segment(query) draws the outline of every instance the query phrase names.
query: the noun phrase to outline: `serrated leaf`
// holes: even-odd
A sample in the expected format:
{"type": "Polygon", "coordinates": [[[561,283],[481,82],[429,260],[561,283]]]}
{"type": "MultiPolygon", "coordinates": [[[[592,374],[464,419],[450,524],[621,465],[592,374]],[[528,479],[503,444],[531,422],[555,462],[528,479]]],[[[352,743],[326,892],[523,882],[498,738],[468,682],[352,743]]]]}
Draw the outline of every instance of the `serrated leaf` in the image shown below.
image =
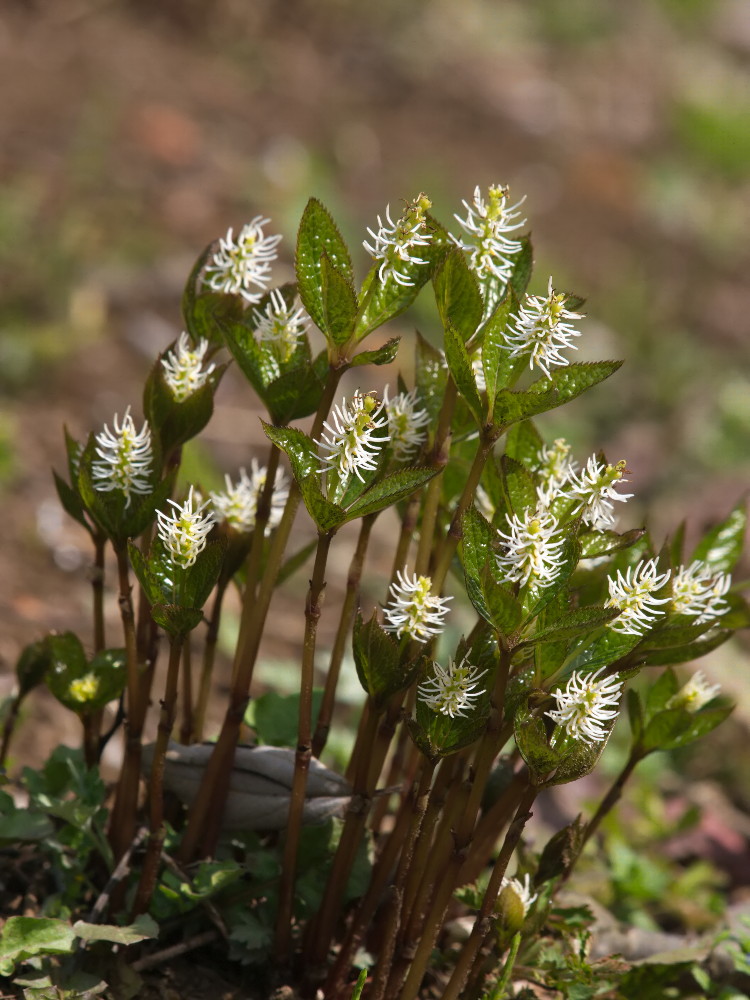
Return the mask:
{"type": "Polygon", "coordinates": [[[339,346],[345,345],[352,338],[358,307],[357,297],[350,279],[346,278],[332,263],[327,253],[323,252],[320,265],[322,298],[324,323],[323,331],[327,334],[333,344],[339,346]]]}
{"type": "Polygon", "coordinates": [[[445,328],[452,325],[465,344],[474,334],[481,321],[483,312],[483,304],[477,281],[467,262],[465,254],[457,248],[448,253],[437,268],[433,280],[438,310],[445,328]]]}
{"type": "Polygon", "coordinates": [[[307,362],[300,368],[292,368],[267,384],[262,396],[274,424],[283,425],[293,420],[301,419],[316,412],[321,401],[329,369],[327,352],[323,351],[311,362],[307,362]]]}
{"type": "Polygon", "coordinates": [[[510,635],[520,622],[522,615],[521,607],[512,591],[496,581],[491,564],[494,557],[492,550],[492,529],[481,513],[472,506],[462,516],[462,536],[460,552],[464,570],[467,594],[478,613],[497,631],[510,635]]]}
{"type": "Polygon", "coordinates": [[[482,346],[481,357],[487,395],[489,412],[493,412],[498,383],[498,374],[502,362],[508,358],[506,331],[513,303],[510,297],[506,297],[504,301],[499,303],[485,325],[482,332],[482,346]]]}
{"type": "Polygon", "coordinates": [[[552,373],[549,378],[540,379],[526,390],[518,392],[508,389],[503,389],[498,393],[493,416],[493,423],[499,427],[507,427],[516,422],[560,406],[570,401],[613,374],[622,365],[621,361],[574,363],[552,373]]]}
{"type": "Polygon", "coordinates": [[[159,435],[162,453],[166,455],[200,433],[209,422],[213,413],[213,400],[217,387],[227,368],[227,364],[220,365],[209,375],[205,383],[181,401],[176,400],[166,380],[162,360],[167,351],[159,355],[148,377],[144,388],[143,405],[145,415],[153,432],[159,435]]]}
{"type": "Polygon", "coordinates": [[[437,474],[438,470],[430,468],[408,468],[391,474],[373,484],[353,503],[347,508],[346,519],[350,520],[378,512],[406,498],[422,487],[437,474]]]}
{"type": "Polygon", "coordinates": [[[448,377],[448,370],[442,354],[426,340],[420,333],[416,330],[415,382],[421,404],[427,411],[434,422],[443,404],[448,377]]]}
{"type": "Polygon", "coordinates": [[[185,636],[203,620],[203,614],[200,609],[180,606],[178,605],[154,604],[151,609],[151,614],[155,623],[161,627],[173,637],[185,636]]]}
{"type": "Polygon", "coordinates": [[[353,654],[358,677],[363,688],[378,704],[383,704],[391,695],[404,688],[411,681],[411,674],[402,666],[399,645],[379,624],[374,613],[368,622],[364,623],[358,612],[353,629],[353,654]]]}
{"type": "Polygon", "coordinates": [[[295,428],[277,427],[261,421],[264,432],[269,439],[286,454],[289,459],[293,474],[299,484],[309,476],[319,473],[321,464],[317,451],[317,447],[314,441],[301,431],[295,428]]]}
{"type": "Polygon", "coordinates": [[[322,331],[327,332],[326,306],[323,288],[323,256],[327,257],[329,263],[353,288],[353,271],[349,251],[330,213],[318,199],[311,198],[308,202],[302,216],[298,233],[295,262],[298,290],[302,302],[309,315],[322,331]]]}
{"type": "Polygon", "coordinates": [[[578,539],[581,546],[581,558],[596,558],[603,555],[608,555],[621,549],[628,548],[637,543],[645,534],[645,528],[640,528],[628,531],[622,534],[610,530],[594,531],[585,531],[578,535],[578,539]]]}
{"type": "Polygon", "coordinates": [[[300,481],[299,485],[303,500],[308,511],[319,531],[325,533],[339,527],[347,518],[347,514],[342,507],[329,501],[323,496],[320,486],[319,475],[315,473],[306,477],[300,481]]]}
{"type": "Polygon", "coordinates": [[[476,380],[472,367],[472,363],[464,345],[463,339],[449,320],[445,326],[444,345],[449,368],[459,394],[465,402],[479,427],[484,424],[484,409],[477,389],[476,380]]]}
{"type": "Polygon", "coordinates": [[[520,237],[521,249],[515,257],[509,283],[510,287],[519,301],[524,297],[533,271],[533,248],[531,237],[527,235],[520,237]]]}
{"type": "Polygon", "coordinates": [[[351,367],[361,366],[367,364],[373,364],[377,366],[385,365],[394,361],[397,354],[400,342],[400,338],[392,338],[379,348],[371,350],[360,352],[351,359],[351,367]]]}
{"type": "Polygon", "coordinates": [[[543,779],[555,769],[559,762],[559,755],[549,744],[545,725],[542,719],[531,714],[527,706],[523,706],[516,711],[514,719],[514,733],[516,744],[521,755],[535,778],[543,779]]]}
{"type": "Polygon", "coordinates": [[[710,732],[725,720],[733,710],[733,705],[725,705],[712,708],[705,708],[695,714],[691,714],[683,708],[666,709],[652,718],[646,727],[641,742],[644,749],[649,752],[661,750],[673,750],[693,742],[710,732]]]}
{"type": "Polygon", "coordinates": [[[11,916],[6,921],[0,933],[0,974],[11,975],[15,964],[25,961],[38,955],[59,955],[72,953],[76,936],[71,926],[65,921],[51,918],[39,917],[11,916]]]}
{"type": "Polygon", "coordinates": [[[203,607],[220,576],[226,551],[227,543],[225,538],[220,538],[208,542],[204,548],[198,555],[193,565],[183,569],[182,576],[181,603],[188,607],[199,609],[203,607]]]}
{"type": "Polygon", "coordinates": [[[528,584],[523,599],[524,616],[526,621],[533,619],[552,601],[561,590],[567,590],[568,583],[579,561],[580,549],[576,537],[570,535],[565,538],[560,559],[558,574],[553,583],[545,588],[528,584]]]}
{"type": "Polygon", "coordinates": [[[77,491],[53,470],[53,476],[60,503],[67,514],[84,527],[89,534],[93,534],[91,526],[85,516],[85,509],[82,501],[77,491]]]}
{"type": "Polygon", "coordinates": [[[506,503],[511,512],[521,519],[529,509],[536,509],[538,501],[534,479],[529,471],[517,461],[506,454],[501,457],[500,466],[506,503]]]}
{"type": "Polygon", "coordinates": [[[614,718],[603,724],[603,728],[608,729],[607,738],[588,744],[580,740],[572,751],[563,755],[555,772],[545,783],[546,787],[568,783],[585,776],[593,771],[600,759],[608,740],[609,733],[618,719],[614,718]]]}
{"type": "Polygon", "coordinates": [[[590,632],[612,620],[617,616],[618,611],[598,606],[591,606],[571,610],[566,616],[537,631],[521,643],[519,647],[529,647],[541,643],[556,642],[590,632]]]}
{"type": "Polygon", "coordinates": [[[724,521],[706,534],[694,551],[692,560],[700,560],[717,573],[730,573],[742,554],[747,518],[746,505],[742,502],[735,507],[724,521]]]}
{"type": "Polygon", "coordinates": [[[584,843],[586,825],[579,814],[576,819],[553,835],[543,849],[539,861],[539,865],[534,880],[535,886],[567,874],[576,862],[584,843]]]}
{"type": "Polygon", "coordinates": [[[632,688],[628,688],[626,692],[626,702],[633,743],[637,744],[640,740],[641,735],[643,731],[645,719],[645,713],[642,699],[639,693],[632,688]]]}
{"type": "Polygon", "coordinates": [[[673,670],[668,669],[663,672],[649,689],[647,693],[645,706],[649,717],[665,709],[668,701],[676,694],[680,686],[678,678],[673,670]]]}
{"type": "Polygon", "coordinates": [[[544,442],[532,420],[525,420],[513,425],[507,433],[505,441],[505,454],[523,465],[528,469],[533,469],[543,448],[544,442]]]}
{"type": "Polygon", "coordinates": [[[574,655],[566,667],[564,677],[569,676],[572,672],[582,670],[593,671],[602,666],[610,665],[629,653],[642,640],[642,636],[619,633],[612,629],[605,629],[604,632],[574,655]]]}
{"type": "Polygon", "coordinates": [[[432,761],[449,756],[469,746],[480,738],[485,731],[489,710],[488,702],[484,707],[478,702],[473,704],[467,715],[453,717],[431,710],[419,696],[416,703],[416,715],[408,724],[409,732],[417,747],[432,761]]]}
{"type": "Polygon", "coordinates": [[[720,646],[730,638],[733,633],[729,630],[718,630],[704,639],[682,646],[647,652],[644,657],[647,665],[652,666],[659,666],[674,665],[695,660],[707,654],[720,646]]]}

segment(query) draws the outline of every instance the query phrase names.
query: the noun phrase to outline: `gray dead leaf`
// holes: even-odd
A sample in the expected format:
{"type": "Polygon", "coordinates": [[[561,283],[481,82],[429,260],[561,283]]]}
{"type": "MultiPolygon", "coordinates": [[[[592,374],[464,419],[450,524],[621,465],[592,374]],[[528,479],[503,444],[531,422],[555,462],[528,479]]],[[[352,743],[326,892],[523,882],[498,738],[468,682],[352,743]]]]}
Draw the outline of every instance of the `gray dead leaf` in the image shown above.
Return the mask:
{"type": "MultiPolygon", "coordinates": [[[[295,763],[295,751],[289,748],[266,746],[240,746],[236,749],[223,825],[224,830],[278,830],[286,827],[295,763]]],[[[321,824],[331,817],[343,815],[351,801],[352,789],[346,780],[313,758],[310,762],[303,818],[303,825],[321,824]]],[[[213,750],[213,744],[199,744],[184,746],[170,741],[165,764],[164,787],[189,807],[197,795],[205,768],[213,750]]],[[[154,744],[143,747],[143,771],[149,775],[153,758],[154,744]]]]}

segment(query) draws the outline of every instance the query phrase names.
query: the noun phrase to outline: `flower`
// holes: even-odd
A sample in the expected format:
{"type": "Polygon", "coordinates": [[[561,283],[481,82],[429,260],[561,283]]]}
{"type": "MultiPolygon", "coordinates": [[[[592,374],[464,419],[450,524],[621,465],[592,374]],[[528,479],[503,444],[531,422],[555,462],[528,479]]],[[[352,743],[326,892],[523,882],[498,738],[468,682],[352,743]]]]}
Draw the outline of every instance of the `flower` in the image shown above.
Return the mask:
{"type": "Polygon", "coordinates": [[[608,585],[610,597],[604,606],[618,608],[622,613],[615,619],[608,623],[608,627],[623,634],[640,635],[651,628],[652,624],[666,612],[658,606],[670,603],[670,598],[657,598],[652,595],[660,590],[669,580],[670,569],[661,574],[657,574],[657,559],[639,562],[636,567],[629,567],[624,575],[619,569],[616,579],[608,578],[608,585]]]}
{"type": "Polygon", "coordinates": [[[323,427],[328,432],[315,442],[330,454],[321,456],[322,465],[321,470],[334,469],[343,477],[353,473],[364,483],[360,470],[377,470],[377,459],[383,446],[389,439],[389,434],[378,435],[374,432],[388,426],[383,403],[379,403],[374,396],[357,391],[348,405],[345,396],[341,405],[332,409],[332,424],[325,420],[323,427]]]}
{"type": "Polygon", "coordinates": [[[374,246],[364,240],[363,245],[376,261],[381,261],[378,272],[381,282],[385,282],[390,275],[397,284],[404,286],[413,286],[414,282],[404,264],[425,265],[428,261],[413,254],[412,249],[429,245],[433,234],[427,229],[425,213],[431,206],[431,202],[424,194],[420,194],[411,204],[407,202],[405,210],[396,223],[391,220],[389,205],[386,209],[387,227],[378,215],[378,231],[367,230],[374,242],[374,246]]]}
{"type": "Polygon", "coordinates": [[[81,677],[74,679],[70,684],[68,690],[68,695],[70,699],[81,704],[88,702],[95,698],[98,693],[100,685],[100,680],[92,671],[81,677]]]}
{"type": "Polygon", "coordinates": [[[565,537],[559,526],[558,520],[550,512],[541,510],[527,512],[523,517],[513,514],[506,517],[511,533],[498,532],[505,550],[496,556],[498,567],[505,573],[509,580],[519,582],[522,586],[532,580],[535,585],[542,588],[550,586],[557,579],[562,567],[562,550],[565,543],[565,537]]]}
{"type": "Polygon", "coordinates": [[[308,327],[305,309],[287,305],[283,296],[277,288],[270,292],[270,299],[263,313],[254,309],[253,316],[256,326],[256,335],[260,343],[266,343],[273,347],[281,363],[285,363],[293,354],[299,341],[305,334],[308,327]]]}
{"type": "Polygon", "coordinates": [[[426,427],[431,420],[427,410],[417,408],[417,392],[416,388],[407,393],[403,391],[390,399],[388,395],[388,386],[384,393],[384,404],[388,419],[389,434],[393,456],[397,461],[406,461],[418,451],[427,436],[426,427]]]}
{"type": "Polygon", "coordinates": [[[696,560],[687,567],[681,566],[677,569],[673,577],[672,610],[679,615],[697,616],[695,624],[704,624],[726,613],[730,606],[723,599],[731,584],[731,575],[714,572],[700,560],[696,560]]]}
{"type": "Polygon", "coordinates": [[[524,877],[523,884],[519,879],[504,877],[501,883],[501,891],[507,888],[511,889],[517,896],[523,908],[523,916],[526,916],[530,907],[538,897],[538,894],[531,894],[530,877],[528,873],[524,877]]]}
{"type": "Polygon", "coordinates": [[[468,656],[464,658],[458,666],[451,658],[447,669],[434,661],[434,676],[418,685],[418,695],[430,709],[453,718],[466,715],[466,710],[472,708],[471,701],[482,696],[483,691],[476,689],[478,680],[486,674],[487,670],[478,672],[477,668],[468,664],[468,656]]]}
{"type": "Polygon", "coordinates": [[[508,188],[496,185],[488,189],[487,202],[483,199],[479,185],[475,188],[473,201],[471,205],[466,201],[462,202],[468,215],[464,220],[456,213],[456,219],[469,237],[469,241],[451,236],[457,245],[470,253],[470,265],[477,274],[492,275],[506,283],[510,275],[514,257],[520,250],[522,245],[519,241],[508,238],[508,234],[522,228],[526,223],[525,219],[516,222],[520,217],[518,209],[526,197],[511,205],[508,188]]]}
{"type": "Polygon", "coordinates": [[[103,431],[96,435],[96,452],[100,460],[92,462],[92,477],[94,489],[99,492],[120,491],[126,496],[126,508],[130,505],[131,494],[148,495],[152,489],[150,481],[153,455],[149,425],[146,421],[138,433],[128,407],[120,424],[116,414],[113,421],[114,433],[105,423],[103,431]]]}
{"type": "Polygon", "coordinates": [[[570,457],[571,447],[563,438],[557,438],[550,447],[544,445],[537,455],[534,469],[540,476],[541,482],[537,490],[540,503],[545,507],[549,507],[567,481],[574,475],[577,469],[577,463],[570,457]]]}
{"type": "Polygon", "coordinates": [[[194,501],[194,490],[191,485],[186,501],[181,505],[171,498],[168,502],[175,510],[171,513],[165,513],[157,510],[157,528],[159,537],[171,556],[173,562],[184,569],[193,565],[206,544],[206,539],[214,523],[214,513],[201,514],[210,501],[194,501]],[[193,507],[194,502],[198,504],[194,511],[193,507]]]}
{"type": "Polygon", "coordinates": [[[582,318],[582,314],[565,309],[566,293],[555,293],[550,276],[547,296],[527,296],[506,336],[507,343],[502,346],[509,350],[512,358],[530,354],[529,368],[533,368],[535,363],[549,379],[549,365],[567,366],[569,362],[560,352],[564,349],[578,349],[572,342],[573,338],[580,336],[580,332],[574,329],[568,321],[582,318]]]}
{"type": "MultiPolygon", "coordinates": [[[[226,492],[210,492],[210,498],[216,514],[233,528],[244,533],[250,533],[255,525],[259,497],[266,481],[266,468],[259,465],[256,459],[252,457],[250,477],[243,466],[240,470],[240,478],[235,486],[229,475],[225,476],[226,492]]],[[[266,533],[279,524],[289,492],[283,470],[278,469],[275,477],[268,522],[266,526],[266,533]]]]}
{"type": "Polygon", "coordinates": [[[161,360],[165,380],[175,400],[181,403],[203,386],[216,367],[212,364],[204,371],[203,366],[205,356],[209,346],[208,340],[202,338],[194,348],[187,333],[182,332],[175,346],[161,360]]]}
{"type": "Polygon", "coordinates": [[[413,575],[411,581],[405,573],[398,570],[396,574],[398,582],[391,584],[390,590],[391,600],[384,610],[385,626],[386,631],[395,632],[400,639],[404,634],[423,643],[433,636],[438,635],[442,631],[445,617],[448,611],[447,604],[452,598],[448,597],[442,598],[431,593],[432,580],[428,577],[413,575]]]}
{"type": "Polygon", "coordinates": [[[665,707],[669,709],[682,708],[692,714],[697,712],[720,693],[722,687],[718,684],[714,685],[709,684],[703,670],[698,670],[688,682],[674,695],[668,700],[665,707]]]}
{"type": "Polygon", "coordinates": [[[248,303],[258,303],[270,279],[271,264],[277,257],[276,248],[281,239],[281,235],[265,236],[262,229],[270,220],[257,215],[252,221],[244,226],[234,242],[233,229],[229,229],[225,238],[219,240],[219,249],[214,253],[205,269],[203,281],[212,291],[241,295],[248,303]],[[260,291],[252,290],[255,285],[260,291]]]}
{"type": "Polygon", "coordinates": [[[544,713],[565,730],[566,734],[589,744],[603,740],[607,737],[608,732],[605,726],[608,721],[617,717],[618,711],[617,706],[621,695],[622,683],[615,676],[599,679],[603,671],[607,669],[606,665],[599,668],[596,672],[586,675],[581,671],[573,672],[565,689],[552,692],[557,704],[557,708],[544,713]]]}
{"type": "Polygon", "coordinates": [[[569,488],[565,491],[568,498],[578,501],[571,513],[575,514],[582,511],[583,520],[597,530],[602,530],[614,524],[616,519],[612,513],[613,507],[612,500],[626,502],[634,494],[620,494],[615,491],[619,482],[627,482],[622,473],[626,470],[626,461],[621,461],[614,465],[606,465],[598,461],[595,456],[591,456],[580,475],[571,474],[569,488]]]}

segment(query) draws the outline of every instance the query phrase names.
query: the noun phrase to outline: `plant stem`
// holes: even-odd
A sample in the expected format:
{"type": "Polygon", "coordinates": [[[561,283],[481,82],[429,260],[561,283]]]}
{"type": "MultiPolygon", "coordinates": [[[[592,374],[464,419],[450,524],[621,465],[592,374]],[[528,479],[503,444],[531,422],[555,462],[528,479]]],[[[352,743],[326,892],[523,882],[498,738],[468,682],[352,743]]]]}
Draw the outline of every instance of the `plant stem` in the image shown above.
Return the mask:
{"type": "Polygon", "coordinates": [[[287,960],[291,945],[294,889],[298,849],[304,808],[307,780],[312,752],[312,705],[314,678],[314,663],[318,623],[320,618],[325,582],[326,563],[334,531],[320,533],[305,609],[305,630],[302,654],[297,746],[279,890],[279,901],[275,931],[274,954],[277,962],[282,963],[287,960]]]}
{"type": "Polygon", "coordinates": [[[512,938],[509,951],[501,974],[487,1000],[502,1000],[506,996],[507,990],[518,953],[521,941],[521,934],[519,930],[512,938]]]}
{"type": "MultiPolygon", "coordinates": [[[[422,495],[422,489],[411,496],[407,502],[406,509],[403,517],[397,545],[393,561],[391,576],[391,583],[395,582],[397,571],[403,571],[407,565],[409,549],[415,534],[418,522],[418,516],[422,495]]],[[[390,595],[386,594],[386,604],[390,595]]]]}
{"type": "Polygon", "coordinates": [[[185,745],[192,743],[194,739],[193,685],[192,680],[192,662],[190,637],[188,636],[183,644],[182,655],[182,673],[183,683],[182,706],[182,723],[180,731],[180,742],[185,745]]]}
{"type": "Polygon", "coordinates": [[[145,912],[148,908],[156,884],[165,832],[164,827],[163,781],[166,755],[174,721],[183,647],[185,636],[170,636],[169,662],[164,697],[161,703],[161,710],[149,784],[149,823],[150,833],[132,913],[133,917],[145,912]]]}
{"type": "Polygon", "coordinates": [[[195,741],[200,742],[204,736],[206,714],[210,692],[221,618],[221,613],[223,601],[229,581],[220,579],[215,592],[211,615],[206,633],[197,703],[195,711],[194,724],[195,741]]]}
{"type": "Polygon", "coordinates": [[[91,574],[91,579],[93,603],[93,630],[94,652],[100,652],[106,648],[104,613],[105,554],[106,537],[96,533],[94,537],[95,556],[91,574]]]}
{"type": "MultiPolygon", "coordinates": [[[[415,569],[417,575],[429,575],[430,558],[433,547],[442,487],[442,470],[427,485],[424,500],[415,569]]],[[[448,462],[450,426],[457,398],[457,391],[454,380],[449,376],[435,434],[435,438],[428,462],[433,467],[443,469],[448,462]]]]}
{"type": "Polygon", "coordinates": [[[343,601],[339,623],[331,654],[328,672],[326,676],[323,696],[312,741],[312,757],[319,757],[327,741],[331,721],[335,704],[336,691],[345,649],[356,607],[364,561],[372,529],[377,515],[371,514],[362,519],[358,540],[349,568],[346,591],[343,601]]]}

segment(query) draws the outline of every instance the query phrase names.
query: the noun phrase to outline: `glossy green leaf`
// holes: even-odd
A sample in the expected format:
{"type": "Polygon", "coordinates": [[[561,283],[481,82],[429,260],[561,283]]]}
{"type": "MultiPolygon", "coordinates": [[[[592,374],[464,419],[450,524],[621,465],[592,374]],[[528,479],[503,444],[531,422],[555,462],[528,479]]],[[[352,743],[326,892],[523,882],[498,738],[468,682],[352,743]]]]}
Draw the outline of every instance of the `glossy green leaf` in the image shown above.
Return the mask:
{"type": "Polygon", "coordinates": [[[295,263],[298,289],[303,305],[315,323],[322,331],[327,332],[328,320],[324,288],[323,268],[331,265],[346,282],[353,286],[353,271],[349,251],[330,213],[318,199],[310,198],[303,213],[298,232],[295,263]],[[324,254],[329,264],[323,264],[324,254]]]}
{"type": "Polygon", "coordinates": [[[53,470],[53,476],[59,500],[65,512],[85,528],[92,535],[92,529],[85,515],[85,508],[78,492],[53,470]]]}
{"type": "Polygon", "coordinates": [[[572,782],[592,772],[598,763],[605,748],[609,734],[616,723],[617,717],[605,723],[603,727],[608,730],[607,738],[588,744],[582,741],[578,741],[572,750],[561,755],[560,761],[554,773],[545,783],[546,787],[572,782]]]}
{"type": "Polygon", "coordinates": [[[404,688],[411,681],[411,672],[405,669],[401,662],[399,643],[378,624],[375,611],[366,624],[359,613],[356,618],[353,631],[353,654],[358,677],[363,688],[378,705],[382,705],[391,695],[404,688]]]}
{"type": "Polygon", "coordinates": [[[448,377],[448,370],[441,352],[434,348],[417,330],[416,337],[415,382],[421,404],[427,411],[434,422],[443,404],[448,377]]]}
{"type": "Polygon", "coordinates": [[[650,651],[644,655],[645,663],[650,666],[661,666],[674,665],[698,659],[722,645],[732,636],[731,630],[718,630],[710,633],[707,637],[685,645],[650,651]]]}
{"type": "Polygon", "coordinates": [[[310,476],[319,473],[321,465],[315,442],[307,435],[295,428],[277,427],[261,421],[263,429],[267,437],[285,453],[289,459],[293,474],[298,483],[310,476]]]}
{"type": "Polygon", "coordinates": [[[437,268],[433,280],[438,309],[444,328],[453,327],[465,344],[474,334],[482,318],[483,304],[476,278],[469,267],[464,253],[457,248],[448,253],[437,268]]]}
{"type": "Polygon", "coordinates": [[[430,468],[408,468],[391,474],[376,482],[353,503],[347,508],[346,519],[350,520],[378,512],[410,496],[436,475],[438,470],[430,468]]]}
{"type": "Polygon", "coordinates": [[[673,669],[664,670],[649,689],[646,695],[645,705],[649,718],[665,709],[669,700],[676,694],[680,687],[679,681],[673,669]]]}
{"type": "Polygon", "coordinates": [[[742,502],[735,507],[724,521],[706,534],[694,551],[692,560],[700,560],[716,572],[726,573],[731,572],[742,554],[747,520],[746,504],[742,502]]]}
{"type": "Polygon", "coordinates": [[[517,461],[506,454],[501,457],[500,467],[506,502],[507,506],[513,514],[522,518],[529,509],[535,510],[538,503],[535,482],[530,472],[517,461]]]}
{"type": "Polygon", "coordinates": [[[667,709],[654,716],[645,728],[641,743],[647,752],[673,750],[694,742],[710,732],[723,722],[733,712],[733,706],[726,704],[713,707],[707,707],[694,714],[682,708],[667,709]]]}
{"type": "Polygon", "coordinates": [[[347,518],[347,514],[342,507],[328,500],[323,496],[320,486],[320,476],[316,473],[307,476],[299,482],[300,491],[307,510],[320,532],[326,533],[339,527],[347,518]]]}
{"type": "Polygon", "coordinates": [[[579,534],[578,539],[581,546],[581,558],[595,558],[613,553],[621,549],[629,548],[641,539],[645,533],[645,528],[637,528],[621,534],[611,530],[593,531],[584,531],[579,534]]]}
{"type": "Polygon", "coordinates": [[[532,714],[526,706],[522,706],[516,712],[514,719],[514,735],[517,747],[533,776],[537,779],[543,779],[555,769],[559,762],[559,754],[549,745],[546,728],[542,719],[532,714]]]}
{"type": "Polygon", "coordinates": [[[323,252],[320,264],[322,297],[324,324],[323,329],[334,345],[343,346],[350,340],[353,335],[358,308],[357,296],[351,283],[332,263],[327,253],[323,252]]]}
{"type": "Polygon", "coordinates": [[[477,389],[476,378],[472,368],[472,364],[461,337],[452,324],[448,322],[445,329],[444,345],[449,368],[459,394],[466,403],[478,426],[482,427],[484,423],[484,408],[477,389]]]}
{"type": "Polygon", "coordinates": [[[481,352],[482,366],[485,381],[489,412],[493,412],[498,383],[498,375],[502,363],[508,359],[508,352],[506,346],[506,331],[513,304],[510,297],[498,304],[484,326],[482,333],[482,348],[481,352]]]}
{"type": "Polygon", "coordinates": [[[583,607],[573,609],[562,618],[545,627],[539,629],[531,636],[525,639],[521,645],[525,647],[543,643],[556,642],[588,633],[612,620],[617,616],[617,611],[598,606],[583,607]]]}
{"type": "Polygon", "coordinates": [[[527,235],[521,237],[520,241],[522,245],[521,249],[515,257],[509,282],[509,286],[513,291],[519,302],[526,293],[533,270],[533,248],[531,237],[527,235]]]}
{"type": "Polygon", "coordinates": [[[505,455],[524,465],[527,469],[532,470],[536,464],[544,444],[543,440],[532,420],[525,420],[513,425],[509,430],[505,439],[505,455]]]}
{"type": "Polygon", "coordinates": [[[166,455],[200,433],[208,423],[213,413],[213,401],[216,390],[226,369],[226,364],[217,366],[205,383],[183,401],[176,401],[166,380],[162,360],[166,352],[159,355],[147,379],[144,390],[143,405],[145,415],[153,432],[160,436],[162,454],[166,455]]]}
{"type": "Polygon", "coordinates": [[[391,363],[395,360],[400,342],[400,338],[392,338],[379,348],[361,352],[354,356],[351,361],[351,366],[354,367],[369,364],[380,366],[391,363]]]}
{"type": "Polygon", "coordinates": [[[174,637],[185,636],[203,620],[203,614],[201,609],[176,605],[154,604],[151,610],[152,617],[155,623],[161,627],[170,635],[174,637]]]}
{"type": "Polygon", "coordinates": [[[432,761],[449,756],[469,746],[478,740],[485,733],[489,709],[489,697],[473,702],[466,715],[452,718],[445,714],[431,710],[419,696],[416,703],[415,717],[408,724],[409,732],[417,747],[432,761]]]}
{"type": "Polygon", "coordinates": [[[507,427],[519,421],[565,404],[613,374],[622,365],[621,361],[601,362],[571,364],[559,370],[552,372],[550,378],[540,379],[526,390],[518,392],[508,389],[503,389],[498,392],[493,417],[496,426],[507,427]]]}
{"type": "Polygon", "coordinates": [[[566,667],[564,676],[568,677],[572,672],[582,670],[593,671],[603,666],[612,664],[633,650],[643,638],[639,635],[622,634],[611,629],[605,629],[600,635],[574,653],[566,667]]]}

